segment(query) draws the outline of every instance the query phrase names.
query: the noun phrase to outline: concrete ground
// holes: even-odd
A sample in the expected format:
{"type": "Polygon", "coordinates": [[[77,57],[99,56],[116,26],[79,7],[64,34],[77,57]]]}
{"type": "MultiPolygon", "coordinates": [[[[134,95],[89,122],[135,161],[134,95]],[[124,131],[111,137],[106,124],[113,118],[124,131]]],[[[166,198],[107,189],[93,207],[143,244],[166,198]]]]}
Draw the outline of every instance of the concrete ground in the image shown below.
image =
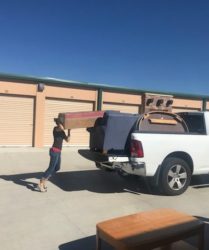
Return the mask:
{"type": "MultiPolygon", "coordinates": [[[[77,148],[64,148],[62,156],[62,169],[48,184],[48,193],[43,193],[37,192],[34,188],[42,173],[48,165],[49,158],[48,153],[48,149],[20,148],[0,148],[0,249],[9,250],[79,250],[95,250],[95,227],[96,223],[111,218],[156,208],[173,208],[198,217],[206,222],[206,233],[208,233],[209,211],[209,176],[194,178],[187,192],[180,196],[170,197],[158,195],[146,185],[146,182],[142,179],[134,177],[123,178],[114,172],[103,171],[96,168],[93,163],[82,158],[77,152],[77,148]]],[[[195,249],[195,240],[190,240],[184,248],[185,243],[178,243],[176,249],[195,249]]],[[[113,249],[104,243],[103,250],[110,250],[113,249]]],[[[206,241],[205,249],[209,249],[209,243],[206,241]]]]}

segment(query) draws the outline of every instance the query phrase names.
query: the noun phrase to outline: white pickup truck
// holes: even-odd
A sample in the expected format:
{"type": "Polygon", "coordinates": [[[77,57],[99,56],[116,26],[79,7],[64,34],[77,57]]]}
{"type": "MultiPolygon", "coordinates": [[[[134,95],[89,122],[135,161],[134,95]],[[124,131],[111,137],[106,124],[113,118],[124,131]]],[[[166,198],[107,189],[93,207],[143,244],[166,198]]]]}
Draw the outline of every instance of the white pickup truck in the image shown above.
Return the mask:
{"type": "MultiPolygon", "coordinates": [[[[96,152],[96,156],[92,158],[96,163],[98,165],[120,170],[126,173],[141,176],[153,177],[155,183],[165,195],[178,195],[183,193],[188,187],[190,183],[192,175],[209,174],[209,112],[182,112],[177,115],[173,115],[175,120],[181,120],[186,128],[184,132],[148,131],[138,130],[136,129],[131,132],[131,137],[129,141],[129,153],[120,155],[114,154],[106,154],[96,152]]],[[[171,128],[175,123],[170,122],[171,128]]],[[[154,122],[158,123],[157,119],[153,119],[154,122]]]]}

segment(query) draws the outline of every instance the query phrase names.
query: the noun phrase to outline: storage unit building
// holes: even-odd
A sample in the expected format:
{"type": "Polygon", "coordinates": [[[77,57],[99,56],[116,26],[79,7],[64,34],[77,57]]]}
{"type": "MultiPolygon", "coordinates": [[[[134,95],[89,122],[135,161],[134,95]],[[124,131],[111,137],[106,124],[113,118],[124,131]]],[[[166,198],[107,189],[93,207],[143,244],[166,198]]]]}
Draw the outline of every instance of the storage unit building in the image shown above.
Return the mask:
{"type": "MultiPolygon", "coordinates": [[[[127,113],[140,114],[142,111],[142,96],[146,91],[116,87],[112,87],[108,85],[101,85],[47,78],[42,78],[14,75],[4,74],[0,74],[0,114],[1,118],[0,123],[0,146],[24,146],[37,147],[50,146],[52,142],[52,129],[54,125],[53,119],[61,112],[87,111],[104,110],[116,110],[127,113]]],[[[168,94],[173,95],[174,99],[173,108],[173,112],[184,111],[191,111],[209,110],[209,96],[188,95],[179,93],[163,93],[152,91],[152,93],[161,94],[168,94]]],[[[87,146],[89,143],[89,133],[84,129],[74,129],[71,133],[71,142],[63,146],[87,146]]]]}

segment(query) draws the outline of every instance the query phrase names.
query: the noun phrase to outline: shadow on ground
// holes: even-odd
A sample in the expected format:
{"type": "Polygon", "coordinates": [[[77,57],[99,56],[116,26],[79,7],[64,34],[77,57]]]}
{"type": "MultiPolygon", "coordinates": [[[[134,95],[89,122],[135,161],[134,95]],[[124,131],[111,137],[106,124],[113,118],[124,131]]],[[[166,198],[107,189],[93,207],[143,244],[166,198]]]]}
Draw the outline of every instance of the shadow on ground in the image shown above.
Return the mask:
{"type": "MultiPolygon", "coordinates": [[[[92,250],[96,249],[96,236],[94,235],[95,236],[91,236],[84,238],[80,239],[70,242],[63,244],[59,246],[59,250],[92,250]]],[[[104,242],[102,242],[102,250],[115,250],[111,246],[104,242]]]]}
{"type": "MultiPolygon", "coordinates": [[[[109,171],[99,170],[95,170],[77,171],[63,172],[59,172],[50,179],[52,183],[63,190],[68,192],[72,191],[76,191],[87,190],[91,192],[106,193],[112,193],[129,192],[138,195],[143,194],[160,195],[160,194],[155,187],[151,186],[148,180],[144,178],[132,175],[129,175],[124,177],[120,176],[117,172],[113,171],[109,171]]],[[[18,185],[21,185],[33,191],[37,191],[37,184],[42,175],[41,171],[36,173],[29,173],[13,175],[1,175],[0,178],[7,181],[11,181],[18,185]],[[38,180],[34,182],[27,180],[34,178],[38,180]]],[[[209,187],[209,175],[193,176],[192,178],[191,185],[192,188],[202,188],[209,187]]]]}
{"type": "Polygon", "coordinates": [[[65,191],[70,191],[87,190],[92,192],[105,193],[110,193],[131,192],[135,194],[150,193],[149,188],[143,178],[139,178],[135,176],[130,176],[122,177],[118,175],[115,171],[110,171],[112,172],[101,170],[93,170],[89,171],[85,171],[65,172],[58,173],[55,177],[51,179],[52,184],[53,183],[65,191]]]}
{"type": "MultiPolygon", "coordinates": [[[[131,192],[135,194],[145,193],[149,193],[149,188],[146,188],[146,182],[142,179],[134,176],[130,176],[123,178],[115,172],[104,171],[100,170],[90,170],[88,171],[83,171],[61,172],[55,174],[50,180],[53,184],[60,188],[64,191],[70,192],[71,191],[76,191],[87,190],[93,192],[104,193],[127,192],[131,192]]],[[[18,185],[24,186],[31,190],[36,191],[37,185],[43,173],[38,172],[36,173],[31,173],[11,175],[1,175],[0,178],[6,181],[10,181],[18,185]],[[38,179],[34,182],[27,179],[34,179],[38,179]]]]}
{"type": "MultiPolygon", "coordinates": [[[[63,244],[59,246],[59,250],[84,250],[82,249],[88,250],[92,250],[96,249],[96,236],[94,235],[95,236],[91,236],[73,241],[63,244]]],[[[191,245],[192,250],[193,249],[197,247],[197,238],[195,237],[194,237],[187,239],[185,242],[188,244],[186,248],[185,249],[185,244],[181,249],[181,244],[183,243],[179,242],[174,249],[174,250],[179,249],[177,250],[182,249],[189,250],[191,245]]],[[[209,229],[209,219],[207,218],[206,218],[195,216],[199,219],[205,222],[205,243],[204,250],[208,250],[209,248],[209,241],[207,235],[208,237],[209,229]]],[[[105,250],[113,250],[113,248],[109,245],[103,241],[102,242],[102,249],[105,250]]]]}
{"type": "Polygon", "coordinates": [[[37,185],[38,181],[43,173],[39,172],[35,173],[28,173],[24,174],[10,175],[1,175],[0,178],[6,181],[10,181],[18,185],[24,186],[29,189],[33,191],[39,191],[35,188],[37,188],[37,185]],[[39,179],[36,182],[28,181],[28,179],[32,179],[33,178],[39,179]]]}
{"type": "Polygon", "coordinates": [[[191,186],[196,189],[204,188],[209,187],[209,174],[205,174],[203,175],[199,175],[193,176],[191,182],[191,186]]]}
{"type": "MultiPolygon", "coordinates": [[[[116,193],[125,192],[129,192],[140,195],[141,194],[161,195],[157,188],[152,185],[150,180],[142,177],[131,175],[123,176],[119,175],[116,171],[94,170],[89,170],[87,171],[61,172],[56,174],[50,181],[54,184],[60,188],[65,191],[72,191],[87,190],[92,192],[105,193],[111,193],[118,192],[116,193]]],[[[209,187],[209,175],[202,175],[198,176],[193,176],[190,186],[195,189],[200,188],[204,188],[209,187]]]]}

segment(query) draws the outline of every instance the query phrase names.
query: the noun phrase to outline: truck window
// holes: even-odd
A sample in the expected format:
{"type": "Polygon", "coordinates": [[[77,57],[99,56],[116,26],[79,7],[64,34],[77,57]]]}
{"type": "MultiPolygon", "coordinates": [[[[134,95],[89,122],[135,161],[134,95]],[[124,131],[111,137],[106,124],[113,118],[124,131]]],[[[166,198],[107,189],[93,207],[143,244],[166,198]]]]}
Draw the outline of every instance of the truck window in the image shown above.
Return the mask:
{"type": "Polygon", "coordinates": [[[189,133],[200,134],[206,134],[205,124],[204,120],[204,116],[203,113],[192,113],[184,112],[182,113],[178,113],[178,115],[182,117],[187,125],[188,127],[189,133]]]}

